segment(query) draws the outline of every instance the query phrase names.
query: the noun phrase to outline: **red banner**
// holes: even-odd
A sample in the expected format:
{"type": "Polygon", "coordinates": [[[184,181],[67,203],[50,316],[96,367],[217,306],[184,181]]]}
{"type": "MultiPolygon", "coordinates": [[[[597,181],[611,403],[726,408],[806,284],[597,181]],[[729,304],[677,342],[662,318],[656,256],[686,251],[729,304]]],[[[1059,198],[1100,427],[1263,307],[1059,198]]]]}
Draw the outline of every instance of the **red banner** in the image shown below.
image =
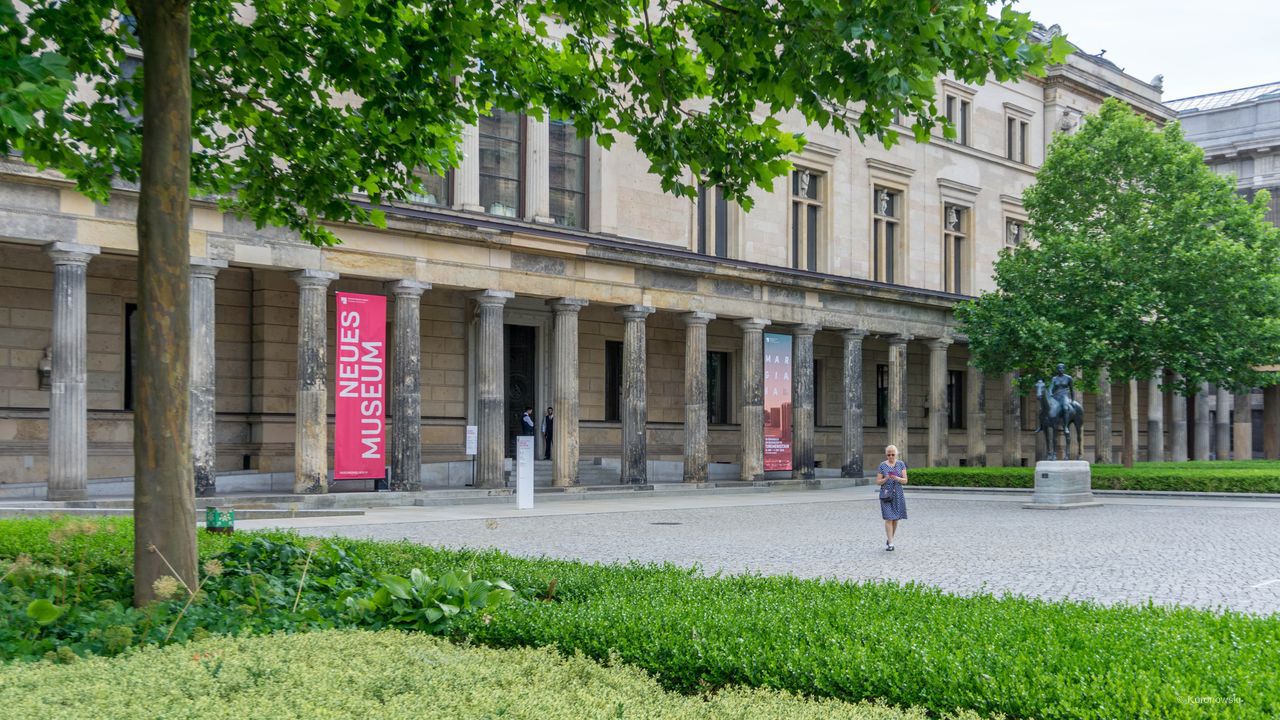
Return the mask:
{"type": "Polygon", "coordinates": [[[384,296],[337,292],[336,297],[337,312],[336,323],[337,349],[335,411],[334,480],[384,478],[387,459],[385,436],[386,300],[384,296]]]}
{"type": "Polygon", "coordinates": [[[793,470],[792,448],[792,335],[765,333],[764,341],[764,470],[769,471],[793,470]]]}

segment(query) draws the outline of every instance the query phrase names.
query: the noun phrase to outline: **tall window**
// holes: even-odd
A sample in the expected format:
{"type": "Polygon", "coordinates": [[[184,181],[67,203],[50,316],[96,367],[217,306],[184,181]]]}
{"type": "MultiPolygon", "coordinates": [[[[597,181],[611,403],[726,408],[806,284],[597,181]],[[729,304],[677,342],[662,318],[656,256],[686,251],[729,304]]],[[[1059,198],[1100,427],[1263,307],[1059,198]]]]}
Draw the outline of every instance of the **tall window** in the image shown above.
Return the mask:
{"type": "Polygon", "coordinates": [[[718,257],[728,257],[728,202],[720,186],[709,187],[699,184],[697,206],[697,252],[718,257]]]}
{"type": "Polygon", "coordinates": [[[619,341],[605,341],[605,415],[604,420],[608,422],[619,422],[621,418],[622,373],[623,357],[623,343],[619,341]]]}
{"type": "Polygon", "coordinates": [[[524,115],[494,109],[491,115],[481,117],[479,123],[480,169],[480,202],[487,213],[515,218],[521,214],[524,167],[523,159],[524,115]]]}
{"type": "Polygon", "coordinates": [[[1006,246],[1014,248],[1022,246],[1024,239],[1025,227],[1023,221],[1015,218],[1006,218],[1005,242],[1006,246]]]}
{"type": "Polygon", "coordinates": [[[948,406],[948,429],[961,429],[965,427],[964,421],[965,415],[965,371],[948,370],[947,394],[948,406]]]}
{"type": "Polygon", "coordinates": [[[944,262],[944,288],[947,292],[962,293],[967,291],[967,283],[965,283],[968,233],[967,229],[969,209],[951,204],[944,204],[943,258],[944,262]]]}
{"type": "Polygon", "coordinates": [[[125,303],[124,308],[124,330],[125,350],[123,400],[123,410],[135,410],[135,376],[134,372],[137,364],[137,349],[139,340],[138,317],[138,303],[125,303]]]}
{"type": "Polygon", "coordinates": [[[823,219],[822,186],[825,177],[810,170],[801,168],[792,172],[792,213],[791,244],[792,264],[794,268],[814,271],[818,269],[818,250],[821,237],[821,227],[823,219]]]}
{"type": "Polygon", "coordinates": [[[897,282],[896,267],[896,258],[898,241],[901,231],[901,212],[902,196],[900,192],[880,187],[874,188],[873,269],[873,279],[883,282],[892,283],[897,282]]]}
{"type": "Polygon", "coordinates": [[[888,372],[888,366],[884,364],[876,364],[876,427],[887,427],[888,393],[889,389],[888,372]]]}
{"type": "Polygon", "coordinates": [[[414,202],[430,205],[449,207],[452,203],[452,170],[448,170],[442,176],[420,169],[413,172],[421,183],[422,187],[420,192],[410,194],[408,199],[414,202]]]}
{"type": "Polygon", "coordinates": [[[1007,158],[1016,162],[1027,163],[1027,144],[1028,122],[1019,118],[1010,116],[1006,120],[1006,132],[1007,158]]]}
{"type": "Polygon", "coordinates": [[[824,377],[825,365],[825,361],[815,358],[813,362],[813,395],[814,399],[813,408],[813,416],[815,426],[824,424],[823,405],[823,393],[825,389],[824,377]]]}
{"type": "Polygon", "coordinates": [[[549,169],[550,213],[555,222],[560,225],[582,228],[586,227],[587,203],[587,140],[577,136],[571,122],[554,120],[549,123],[549,169]]]}
{"type": "Polygon", "coordinates": [[[970,136],[969,131],[971,102],[967,99],[956,95],[947,94],[945,102],[946,110],[945,115],[955,128],[955,134],[954,141],[964,145],[969,145],[970,136]]]}
{"type": "Polygon", "coordinates": [[[709,424],[725,424],[729,422],[730,352],[716,352],[707,352],[707,420],[709,424]]]}

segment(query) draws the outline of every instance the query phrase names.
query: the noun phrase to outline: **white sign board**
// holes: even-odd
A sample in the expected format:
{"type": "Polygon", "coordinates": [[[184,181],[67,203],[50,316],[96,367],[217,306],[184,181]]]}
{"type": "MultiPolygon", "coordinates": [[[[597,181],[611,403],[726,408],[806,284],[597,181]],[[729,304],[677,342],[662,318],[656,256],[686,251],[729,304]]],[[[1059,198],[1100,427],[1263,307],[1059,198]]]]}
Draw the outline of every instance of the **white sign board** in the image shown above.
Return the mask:
{"type": "Polygon", "coordinates": [[[534,466],[534,436],[518,436],[517,441],[516,466],[517,482],[516,492],[517,509],[525,510],[533,508],[534,466]]]}
{"type": "Polygon", "coordinates": [[[465,454],[475,456],[478,452],[478,426],[474,425],[466,425],[465,446],[465,454]]]}

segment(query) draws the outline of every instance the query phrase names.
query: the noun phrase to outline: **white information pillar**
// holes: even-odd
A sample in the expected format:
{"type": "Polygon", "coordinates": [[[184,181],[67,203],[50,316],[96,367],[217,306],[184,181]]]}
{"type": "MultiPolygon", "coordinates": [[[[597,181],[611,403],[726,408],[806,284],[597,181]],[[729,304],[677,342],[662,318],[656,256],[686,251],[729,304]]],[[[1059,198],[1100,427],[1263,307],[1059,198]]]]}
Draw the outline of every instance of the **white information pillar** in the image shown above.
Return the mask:
{"type": "Polygon", "coordinates": [[[517,509],[524,510],[533,509],[534,469],[534,450],[535,440],[534,436],[518,436],[517,441],[517,453],[516,461],[517,483],[516,493],[517,509]]]}

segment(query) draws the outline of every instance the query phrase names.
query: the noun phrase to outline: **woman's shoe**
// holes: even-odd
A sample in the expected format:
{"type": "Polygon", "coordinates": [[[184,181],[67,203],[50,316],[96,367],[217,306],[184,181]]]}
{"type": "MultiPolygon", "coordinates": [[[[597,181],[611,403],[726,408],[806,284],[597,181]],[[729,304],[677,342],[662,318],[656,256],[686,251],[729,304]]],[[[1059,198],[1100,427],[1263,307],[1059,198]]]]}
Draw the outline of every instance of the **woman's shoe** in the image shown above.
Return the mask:
{"type": "Polygon", "coordinates": [[[895,549],[894,545],[890,544],[888,544],[886,550],[888,551],[892,551],[895,549]]]}

